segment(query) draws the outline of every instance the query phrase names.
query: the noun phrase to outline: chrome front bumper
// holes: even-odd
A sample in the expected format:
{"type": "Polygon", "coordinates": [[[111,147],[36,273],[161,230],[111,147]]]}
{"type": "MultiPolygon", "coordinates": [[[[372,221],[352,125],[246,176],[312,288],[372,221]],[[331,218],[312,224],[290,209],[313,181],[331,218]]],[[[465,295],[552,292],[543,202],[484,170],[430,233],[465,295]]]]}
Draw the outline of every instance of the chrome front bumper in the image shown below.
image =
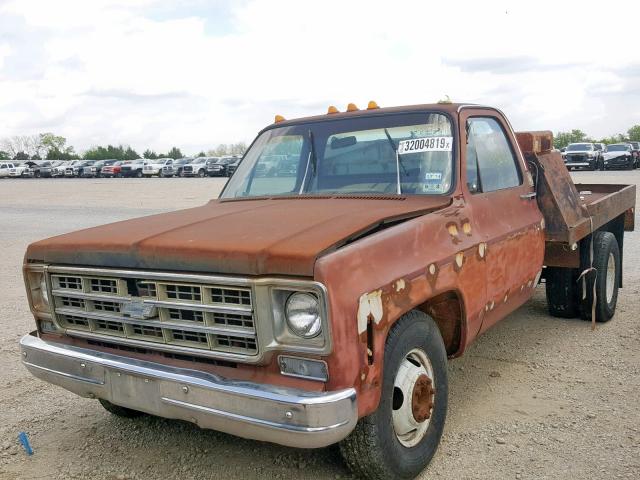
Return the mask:
{"type": "Polygon", "coordinates": [[[213,374],[163,365],[61,344],[45,342],[33,334],[23,336],[20,342],[23,363],[34,376],[85,397],[105,399],[115,404],[154,415],[193,422],[202,428],[212,429],[247,438],[303,448],[319,448],[338,442],[352,431],[358,419],[355,389],[351,388],[332,392],[312,392],[239,381],[226,380],[213,374]]]}

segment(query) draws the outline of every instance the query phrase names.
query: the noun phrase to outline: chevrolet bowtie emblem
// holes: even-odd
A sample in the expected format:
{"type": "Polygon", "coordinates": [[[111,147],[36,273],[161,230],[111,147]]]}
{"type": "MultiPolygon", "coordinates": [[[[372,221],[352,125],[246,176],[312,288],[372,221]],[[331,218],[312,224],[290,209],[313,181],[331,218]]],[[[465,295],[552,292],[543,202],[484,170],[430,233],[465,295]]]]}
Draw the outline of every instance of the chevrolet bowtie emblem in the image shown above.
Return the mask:
{"type": "Polygon", "coordinates": [[[123,316],[129,317],[142,320],[152,318],[157,316],[155,306],[152,304],[146,303],[141,300],[131,300],[126,302],[121,305],[121,312],[123,316]]]}

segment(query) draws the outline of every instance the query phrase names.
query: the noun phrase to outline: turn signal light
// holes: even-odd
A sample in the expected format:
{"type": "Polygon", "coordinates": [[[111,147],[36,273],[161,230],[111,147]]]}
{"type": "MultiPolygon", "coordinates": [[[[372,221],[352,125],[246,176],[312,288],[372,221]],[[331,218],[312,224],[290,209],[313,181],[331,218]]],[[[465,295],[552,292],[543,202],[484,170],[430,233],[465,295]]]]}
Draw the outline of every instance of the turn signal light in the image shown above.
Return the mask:
{"type": "Polygon", "coordinates": [[[275,115],[275,118],[274,123],[278,123],[284,121],[285,119],[286,118],[280,115],[275,115]]]}
{"type": "Polygon", "coordinates": [[[353,103],[349,103],[347,107],[347,110],[348,112],[357,111],[359,110],[357,106],[353,103]]]}
{"type": "Polygon", "coordinates": [[[328,107],[327,114],[332,114],[339,113],[339,110],[334,106],[332,105],[328,107]]]}
{"type": "Polygon", "coordinates": [[[380,108],[376,102],[372,100],[368,102],[367,110],[376,109],[380,108]]]}

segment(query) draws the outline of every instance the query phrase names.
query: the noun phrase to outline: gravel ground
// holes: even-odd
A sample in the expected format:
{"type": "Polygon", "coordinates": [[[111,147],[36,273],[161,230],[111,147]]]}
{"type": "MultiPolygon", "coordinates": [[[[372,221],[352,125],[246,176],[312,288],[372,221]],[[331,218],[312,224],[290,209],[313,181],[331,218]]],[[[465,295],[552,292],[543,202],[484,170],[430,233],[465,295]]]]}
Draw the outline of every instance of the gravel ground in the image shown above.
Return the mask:
{"type": "MultiPolygon", "coordinates": [[[[312,451],[298,450],[236,438],[181,422],[149,417],[127,421],[107,414],[95,400],[84,399],[31,377],[20,363],[17,341],[34,326],[28,310],[21,273],[22,258],[27,244],[41,238],[89,226],[196,205],[216,196],[225,181],[221,179],[160,179],[44,180],[0,180],[0,303],[4,327],[0,332],[0,479],[142,479],[237,478],[328,479],[351,478],[335,447],[312,451]],[[16,440],[20,430],[28,432],[35,454],[28,458],[16,440]]],[[[592,332],[586,321],[554,319],[547,314],[543,288],[539,288],[532,301],[478,339],[464,357],[449,362],[450,392],[449,413],[442,444],[430,467],[420,477],[424,479],[533,479],[640,478],[640,412],[638,401],[640,389],[640,328],[638,324],[640,279],[639,233],[626,234],[625,287],[619,297],[616,319],[592,332]]],[[[628,172],[583,172],[573,174],[581,182],[638,183],[640,171],[628,172]]]]}

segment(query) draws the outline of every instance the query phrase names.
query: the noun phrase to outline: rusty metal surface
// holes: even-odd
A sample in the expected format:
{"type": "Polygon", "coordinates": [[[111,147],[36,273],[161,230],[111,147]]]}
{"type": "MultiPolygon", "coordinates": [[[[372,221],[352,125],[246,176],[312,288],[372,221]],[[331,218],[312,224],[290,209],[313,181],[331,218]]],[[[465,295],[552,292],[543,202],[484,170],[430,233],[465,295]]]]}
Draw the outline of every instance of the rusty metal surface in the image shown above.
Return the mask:
{"type": "Polygon", "coordinates": [[[572,249],[570,245],[562,242],[546,242],[545,249],[544,264],[548,266],[570,268],[580,268],[580,251],[578,248],[572,249]]]}
{"type": "Polygon", "coordinates": [[[551,152],[539,154],[527,153],[525,158],[534,165],[535,177],[537,181],[536,185],[538,205],[544,216],[546,236],[547,241],[562,242],[571,244],[590,233],[590,225],[588,213],[569,174],[559,153],[551,152]]]}
{"type": "Polygon", "coordinates": [[[636,189],[636,185],[594,184],[576,184],[580,197],[592,220],[594,230],[630,210],[633,211],[635,205],[636,189]]]}
{"type": "Polygon", "coordinates": [[[435,391],[432,386],[432,381],[428,376],[423,374],[416,380],[412,394],[412,414],[415,420],[420,423],[425,421],[431,417],[431,413],[434,403],[434,397],[435,391]]]}
{"type": "Polygon", "coordinates": [[[548,152],[553,149],[553,135],[551,131],[529,131],[525,132],[516,132],[516,137],[521,149],[523,153],[537,153],[548,152]]]}
{"type": "MultiPolygon", "coordinates": [[[[99,227],[39,242],[30,246],[26,258],[57,263],[215,273],[310,276],[327,286],[334,352],[325,358],[330,372],[329,382],[311,387],[333,390],[352,385],[358,390],[359,415],[365,415],[377,409],[384,365],[384,347],[389,330],[402,315],[414,307],[432,316],[440,329],[450,356],[460,355],[477,336],[530,299],[543,264],[545,249],[545,222],[536,201],[521,197],[533,191],[528,167],[518,151],[517,158],[524,177],[521,186],[487,193],[473,194],[467,190],[466,168],[456,168],[457,181],[454,192],[448,197],[408,197],[403,200],[326,198],[314,199],[266,199],[212,202],[202,207],[99,227]],[[405,221],[363,237],[352,243],[348,240],[386,220],[405,218],[405,221]]],[[[491,116],[501,124],[514,147],[517,140],[501,113],[488,108],[467,108],[458,112],[458,105],[426,105],[337,114],[330,118],[437,109],[450,113],[461,141],[457,166],[466,165],[465,121],[470,116],[491,116]]],[[[276,364],[265,367],[238,366],[235,370],[212,365],[206,369],[236,378],[309,388],[309,382],[298,379],[280,379],[276,364]]],[[[582,220],[583,208],[576,200],[574,220],[582,220]]],[[[300,119],[277,124],[299,123],[312,119],[300,119]]],[[[536,158],[554,157],[550,152],[536,158]]],[[[563,164],[560,172],[569,177],[563,164]]],[[[530,147],[536,149],[534,135],[530,147]]]]}
{"type": "Polygon", "coordinates": [[[416,196],[393,200],[330,198],[297,200],[293,199],[266,199],[247,201],[213,201],[200,207],[120,222],[88,229],[47,239],[30,245],[26,255],[27,261],[42,261],[55,264],[119,267],[192,272],[209,272],[248,275],[276,274],[312,277],[316,258],[345,242],[355,235],[360,235],[383,222],[415,216],[447,206],[452,200],[445,196],[416,196]]]}
{"type": "MultiPolygon", "coordinates": [[[[544,251],[544,221],[535,201],[523,199],[521,195],[531,192],[532,188],[526,180],[518,187],[494,192],[472,195],[466,187],[466,168],[460,168],[452,205],[432,213],[413,219],[335,251],[319,259],[316,264],[315,279],[327,285],[333,321],[332,332],[335,349],[341,353],[326,359],[332,375],[326,387],[333,390],[341,385],[354,385],[358,391],[359,415],[365,415],[374,411],[378,404],[384,364],[383,352],[388,331],[399,317],[412,308],[421,309],[432,316],[440,327],[447,344],[457,347],[448,351],[449,355],[459,355],[476,336],[529,300],[543,263],[544,251]]],[[[465,118],[472,115],[493,116],[508,129],[504,120],[498,112],[485,109],[465,109],[455,121],[460,137],[465,139],[465,118]]],[[[460,154],[463,166],[466,159],[466,142],[462,141],[460,154]]],[[[527,173],[523,158],[518,158],[523,172],[527,173]]],[[[515,138],[509,133],[510,139],[515,146],[515,138]]]]}

